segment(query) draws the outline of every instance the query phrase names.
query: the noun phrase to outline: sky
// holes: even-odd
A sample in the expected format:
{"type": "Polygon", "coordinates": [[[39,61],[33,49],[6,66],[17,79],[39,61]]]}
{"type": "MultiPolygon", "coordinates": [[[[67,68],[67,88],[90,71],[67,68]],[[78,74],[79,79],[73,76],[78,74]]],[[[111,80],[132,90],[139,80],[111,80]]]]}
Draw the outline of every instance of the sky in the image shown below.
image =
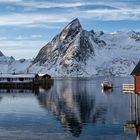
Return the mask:
{"type": "Polygon", "coordinates": [[[50,41],[51,41],[54,36],[60,33],[63,28],[71,21],[76,18],[78,18],[83,28],[87,30],[91,30],[108,32],[123,31],[127,31],[131,30],[140,31],[140,0],[0,0],[0,50],[7,56],[12,56],[17,59],[24,58],[34,58],[38,53],[40,49],[50,41]]]}

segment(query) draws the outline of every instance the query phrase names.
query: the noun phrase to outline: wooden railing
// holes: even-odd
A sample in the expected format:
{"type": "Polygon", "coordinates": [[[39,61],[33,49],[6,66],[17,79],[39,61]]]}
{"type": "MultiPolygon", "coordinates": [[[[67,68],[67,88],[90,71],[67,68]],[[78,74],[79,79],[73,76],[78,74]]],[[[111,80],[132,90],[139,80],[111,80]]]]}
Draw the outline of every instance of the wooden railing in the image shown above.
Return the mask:
{"type": "Polygon", "coordinates": [[[122,86],[123,90],[123,92],[134,92],[134,87],[135,89],[134,84],[123,84],[123,88],[122,86]]]}

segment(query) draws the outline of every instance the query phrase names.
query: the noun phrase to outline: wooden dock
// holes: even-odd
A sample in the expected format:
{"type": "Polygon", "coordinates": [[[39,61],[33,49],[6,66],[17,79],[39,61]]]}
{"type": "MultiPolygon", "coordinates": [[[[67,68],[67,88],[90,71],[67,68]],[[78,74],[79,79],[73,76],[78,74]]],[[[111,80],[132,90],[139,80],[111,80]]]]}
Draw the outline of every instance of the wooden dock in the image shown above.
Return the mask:
{"type": "Polygon", "coordinates": [[[134,84],[123,84],[122,89],[125,94],[125,92],[128,93],[133,93],[134,91],[134,84]]]}

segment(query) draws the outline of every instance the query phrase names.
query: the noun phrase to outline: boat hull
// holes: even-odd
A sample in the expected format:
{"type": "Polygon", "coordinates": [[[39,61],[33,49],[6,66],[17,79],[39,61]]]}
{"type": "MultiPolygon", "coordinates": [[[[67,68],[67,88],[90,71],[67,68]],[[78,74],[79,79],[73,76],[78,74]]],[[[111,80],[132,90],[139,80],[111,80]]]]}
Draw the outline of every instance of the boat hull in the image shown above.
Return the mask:
{"type": "Polygon", "coordinates": [[[113,85],[111,84],[102,83],[101,86],[103,90],[112,89],[113,87],[113,85]]]}

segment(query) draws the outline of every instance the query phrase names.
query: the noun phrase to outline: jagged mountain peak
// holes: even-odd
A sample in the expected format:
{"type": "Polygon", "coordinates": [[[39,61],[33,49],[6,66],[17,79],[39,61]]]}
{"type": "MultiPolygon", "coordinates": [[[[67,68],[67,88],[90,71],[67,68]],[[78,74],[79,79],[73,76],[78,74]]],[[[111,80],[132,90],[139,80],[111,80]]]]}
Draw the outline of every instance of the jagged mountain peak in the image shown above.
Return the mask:
{"type": "Polygon", "coordinates": [[[0,57],[4,56],[4,55],[0,50],[0,57]]]}
{"type": "Polygon", "coordinates": [[[64,28],[82,28],[82,27],[78,18],[77,18],[73,20],[64,28]]]}
{"type": "MultiPolygon", "coordinates": [[[[34,60],[33,63],[39,62],[41,64],[45,63],[47,61],[53,59],[51,58],[55,58],[57,59],[58,56],[62,55],[61,57],[69,50],[67,49],[74,46],[71,44],[76,44],[73,42],[77,41],[75,39],[79,37],[80,39],[80,33],[82,33],[82,27],[80,23],[78,18],[75,19],[68,24],[62,31],[62,32],[54,37],[51,42],[50,42],[42,48],[39,52],[37,56],[34,60]]],[[[56,60],[54,61],[56,62],[56,60]]]]}
{"type": "Polygon", "coordinates": [[[69,37],[74,38],[82,29],[82,27],[78,18],[75,19],[68,24],[62,31],[60,34],[60,40],[63,41],[69,38],[69,37]]]}

